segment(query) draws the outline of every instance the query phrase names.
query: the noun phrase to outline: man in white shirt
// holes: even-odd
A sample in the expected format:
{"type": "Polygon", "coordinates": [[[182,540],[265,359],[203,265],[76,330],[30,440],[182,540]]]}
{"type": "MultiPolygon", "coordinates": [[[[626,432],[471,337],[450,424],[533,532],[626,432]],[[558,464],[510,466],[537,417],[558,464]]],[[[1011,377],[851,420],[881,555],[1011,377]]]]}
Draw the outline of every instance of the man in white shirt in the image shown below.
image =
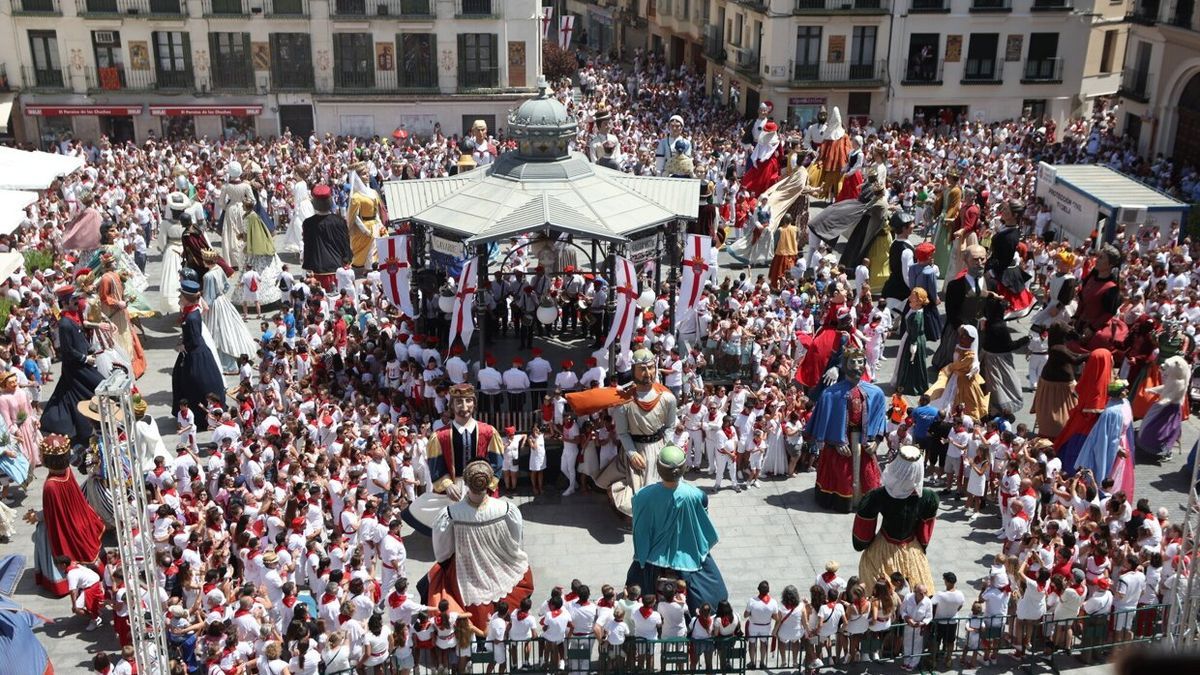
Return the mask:
{"type": "Polygon", "coordinates": [[[935,625],[935,663],[938,659],[936,655],[941,655],[947,664],[953,651],[957,624],[954,620],[965,603],[965,598],[962,592],[956,589],[957,577],[953,572],[947,572],[943,574],[945,590],[935,594],[932,599],[935,625]]]}
{"type": "Polygon", "coordinates": [[[381,583],[383,588],[393,588],[397,579],[406,577],[405,563],[406,559],[406,549],[401,534],[402,521],[398,518],[391,521],[388,528],[388,534],[380,541],[380,557],[382,566],[381,583]]]}
{"type": "Polygon", "coordinates": [[[1146,576],[1140,569],[1136,556],[1130,555],[1125,558],[1124,571],[1117,580],[1114,601],[1114,628],[1118,642],[1128,642],[1132,640],[1132,630],[1137,608],[1146,585],[1146,576]]]}
{"type": "Polygon", "coordinates": [[[103,586],[97,573],[90,568],[73,562],[66,556],[59,555],[55,557],[54,562],[61,574],[65,576],[72,603],[73,612],[78,615],[86,615],[92,618],[85,630],[91,632],[102,624],[100,612],[103,603],[104,595],[103,586]]]}
{"type": "Polygon", "coordinates": [[[523,369],[524,361],[521,357],[514,357],[512,361],[512,367],[504,372],[502,378],[504,388],[507,392],[508,408],[509,412],[516,412],[524,410],[527,399],[527,393],[530,388],[530,379],[523,369]]]}
{"type": "Polygon", "coordinates": [[[378,498],[382,504],[388,503],[391,484],[391,470],[384,451],[381,447],[376,447],[366,465],[366,471],[367,481],[365,486],[370,496],[378,498]]]}
{"type": "Polygon", "coordinates": [[[574,391],[579,388],[579,376],[573,371],[574,365],[573,359],[565,359],[560,363],[561,369],[555,376],[554,382],[555,388],[564,392],[569,392],[574,391]]]}
{"type": "Polygon", "coordinates": [[[479,395],[481,399],[482,409],[487,412],[496,412],[499,408],[498,397],[504,386],[502,375],[495,367],[495,358],[488,353],[485,357],[485,365],[477,374],[479,385],[479,395]]]}
{"type": "Polygon", "coordinates": [[[450,356],[446,361],[444,367],[445,372],[452,384],[460,384],[465,383],[470,371],[470,365],[462,358],[463,348],[460,344],[455,344],[451,349],[450,356]]]}
{"type": "Polygon", "coordinates": [[[550,362],[543,357],[542,348],[534,347],[531,350],[532,357],[525,369],[529,379],[534,404],[539,405],[547,389],[547,385],[552,369],[550,362]]]}
{"type": "Polygon", "coordinates": [[[906,670],[912,671],[919,663],[924,649],[924,628],[933,620],[933,606],[931,601],[927,596],[927,590],[924,584],[917,584],[910,595],[904,599],[901,606],[900,615],[905,624],[904,631],[904,651],[905,659],[902,667],[906,670]]]}
{"type": "Polygon", "coordinates": [[[603,386],[607,376],[606,370],[600,366],[596,357],[592,356],[587,359],[586,364],[588,368],[579,380],[579,384],[580,388],[585,390],[597,386],[603,386]]]}

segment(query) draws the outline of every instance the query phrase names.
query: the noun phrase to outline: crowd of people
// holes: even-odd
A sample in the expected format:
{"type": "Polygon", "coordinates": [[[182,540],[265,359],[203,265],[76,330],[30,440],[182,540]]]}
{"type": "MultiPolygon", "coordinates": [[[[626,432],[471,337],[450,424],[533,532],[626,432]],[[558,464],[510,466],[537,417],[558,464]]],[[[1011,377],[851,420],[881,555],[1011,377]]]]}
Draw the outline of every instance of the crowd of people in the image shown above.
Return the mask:
{"type": "MultiPolygon", "coordinates": [[[[633,379],[633,354],[609,358],[603,345],[610,281],[571,257],[568,246],[520,237],[508,243],[509,263],[483,291],[483,315],[496,344],[518,336],[521,350],[504,364],[449,339],[450,319],[433,297],[417,297],[410,317],[386,300],[373,243],[388,230],[382,182],[437,177],[489,163],[515,145],[478,122],[464,138],[398,132],[393,138],[166,139],[137,145],[62,141],[60,152],[84,156],[85,168],[46,191],[7,245],[54,252],[54,264],[0,282],[9,305],[0,378],[0,500],[30,481],[43,456],[67,457],[88,475],[80,491],[99,524],[71,529],[47,507],[26,517],[38,526],[38,580],[98,629],[109,616],[125,655],[96,655],[96,672],[129,672],[130,621],[142,600],[128,598],[114,551],[99,550],[99,533],[115,524],[97,442],[95,386],[115,368],[139,377],[149,367],[137,324],[156,314],[179,315],[183,327],[170,422],[133,398],[151,528],[137,539],[159,569],[151,585],[167,613],[173,672],[295,674],[467,669],[479,639],[497,668],[533,665],[583,672],[571,641],[593,641],[606,668],[654,668],[672,651],[640,640],[687,638],[691,663],[727,664],[721,638],[746,636],[750,663],[801,670],[892,655],[913,669],[924,655],[948,659],[957,635],[967,667],[1038,651],[1100,644],[1097,615],[1115,641],[1156,634],[1173,618],[1153,609],[1180,592],[1192,548],[1166,506],[1134,494],[1135,460],[1165,462],[1180,440],[1200,307],[1193,242],[1172,227],[1127,228],[1108,243],[1066,241],[1033,193],[1037,162],[1104,162],[1187,199],[1200,187],[1194,170],[1137,157],[1103,108],[1058,130],[1049,121],[843,120],[836,108],[801,129],[766,103],[750,121],[707,101],[702,77],[639,52],[630,66],[597,58],[582,66],[575,83],[557,83],[553,93],[581,123],[575,149],[610,170],[700,178],[701,217],[693,232],[723,244],[744,267],[720,272],[703,292],[687,332],[670,323],[668,287],[636,319],[635,349],[649,350],[677,407],[661,436],[684,451],[690,474],[739,491],[816,470],[818,492],[846,498],[847,475],[830,475],[842,446],[812,432],[824,390],[846,379],[846,353],[862,351],[866,376],[889,394],[885,427],[865,446],[862,492],[880,486],[879,469],[916,447],[929,486],[941,489],[942,509],[1003,518],[990,567],[946,573],[943,591],[892,568],[875,578],[841,577],[834,562],[806,589],[788,585],[775,600],[766,581],[745,605],[688,606],[685,589],[640,588],[617,578],[570,585],[495,611],[481,627],[443,601],[430,604],[406,573],[402,513],[436,488],[438,431],[454,426],[453,387],[476,384],[483,413],[535,411],[526,428],[500,428],[501,489],[517,493],[526,461],[534,495],[546,490],[547,446],[561,445],[565,494],[611,490],[605,471],[631,451],[609,410],[578,414],[567,394],[633,379]],[[533,343],[534,331],[595,340],[587,357],[551,363],[533,343]],[[532,313],[547,294],[564,310],[550,327],[533,322],[532,313]],[[958,590],[955,573],[980,582],[978,595],[958,590]],[[159,279],[147,278],[147,260],[162,256],[159,279]],[[1028,354],[1029,372],[1017,373],[1013,354],[1028,354]],[[300,253],[299,270],[279,258],[300,253]],[[884,352],[898,342],[893,368],[884,352]]],[[[14,512],[0,504],[0,536],[19,533],[14,512]]],[[[75,482],[60,464],[48,480],[75,482]]]]}

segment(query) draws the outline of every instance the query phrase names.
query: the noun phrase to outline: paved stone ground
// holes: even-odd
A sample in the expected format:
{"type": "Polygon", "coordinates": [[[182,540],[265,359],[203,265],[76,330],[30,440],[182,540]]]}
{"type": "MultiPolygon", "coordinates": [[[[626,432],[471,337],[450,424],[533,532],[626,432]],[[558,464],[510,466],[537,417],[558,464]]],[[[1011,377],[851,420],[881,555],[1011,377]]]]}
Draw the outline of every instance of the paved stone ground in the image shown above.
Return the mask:
{"type": "MultiPolygon", "coordinates": [[[[721,539],[713,553],[726,579],[736,611],[740,611],[760,580],[768,579],[777,590],[790,583],[806,590],[828,560],[839,560],[843,577],[856,574],[858,556],[851,547],[851,515],[823,512],[813,503],[814,473],[789,479],[763,480],[761,488],[736,493],[729,489],[711,497],[711,512],[721,539]]],[[[599,495],[577,494],[563,499],[553,487],[542,497],[515,496],[526,521],[526,547],[533,565],[539,602],[551,588],[579,577],[597,591],[602,583],[622,584],[632,553],[631,538],[599,495]]],[[[943,504],[928,553],[936,579],[945,571],[954,571],[962,583],[977,587],[991,556],[999,549],[994,532],[1000,527],[996,511],[969,524],[960,501],[943,504]]],[[[67,599],[50,599],[35,586],[31,568],[19,584],[16,601],[55,620],[38,631],[59,672],[85,672],[92,653],[117,647],[109,624],[91,634],[83,631],[84,619],[69,616],[67,599]]],[[[138,385],[171,444],[174,424],[170,417],[170,374],[178,332],[176,320],[159,317],[146,322],[144,343],[151,366],[138,385]]],[[[1200,423],[1194,415],[1185,425],[1181,452],[1162,466],[1140,464],[1137,468],[1137,495],[1148,497],[1154,507],[1166,506],[1178,514],[1186,503],[1186,480],[1181,471],[1183,455],[1200,434],[1200,423]]],[[[432,561],[430,541],[415,535],[407,538],[409,576],[415,579],[425,573],[432,561]]],[[[21,522],[16,538],[1,550],[25,554],[33,566],[32,527],[21,522]]],[[[40,508],[42,468],[27,495],[18,494],[17,512],[40,508]]],[[[889,381],[895,343],[889,345],[881,380],[889,381]]],[[[1011,660],[986,671],[1011,672],[1011,660]]],[[[157,280],[158,263],[155,259],[149,266],[150,279],[157,280]]],[[[892,666],[871,666],[872,672],[900,670],[892,666]]],[[[1078,668],[1074,672],[1106,672],[1108,668],[1078,668]]],[[[703,488],[713,482],[706,477],[694,481],[703,488]]],[[[1032,416],[1025,413],[1019,420],[1032,423],[1032,416]]],[[[1062,667],[1078,665],[1068,658],[1062,667]]],[[[1025,358],[1020,357],[1018,367],[1025,368],[1025,358]]]]}

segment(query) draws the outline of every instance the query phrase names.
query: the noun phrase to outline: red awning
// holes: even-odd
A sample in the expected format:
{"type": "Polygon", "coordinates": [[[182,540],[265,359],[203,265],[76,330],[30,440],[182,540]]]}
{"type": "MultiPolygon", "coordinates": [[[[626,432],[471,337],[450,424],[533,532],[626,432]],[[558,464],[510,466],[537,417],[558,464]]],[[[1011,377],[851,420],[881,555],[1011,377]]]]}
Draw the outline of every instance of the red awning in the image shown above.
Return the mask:
{"type": "Polygon", "coordinates": [[[193,106],[171,105],[150,105],[150,114],[156,116],[234,116],[243,117],[260,115],[262,111],[262,105],[246,106],[207,106],[201,105],[193,106]]]}
{"type": "Polygon", "coordinates": [[[130,106],[98,106],[76,105],[25,105],[24,110],[27,115],[34,116],[78,116],[82,115],[125,116],[141,115],[144,107],[140,105],[130,106]]]}

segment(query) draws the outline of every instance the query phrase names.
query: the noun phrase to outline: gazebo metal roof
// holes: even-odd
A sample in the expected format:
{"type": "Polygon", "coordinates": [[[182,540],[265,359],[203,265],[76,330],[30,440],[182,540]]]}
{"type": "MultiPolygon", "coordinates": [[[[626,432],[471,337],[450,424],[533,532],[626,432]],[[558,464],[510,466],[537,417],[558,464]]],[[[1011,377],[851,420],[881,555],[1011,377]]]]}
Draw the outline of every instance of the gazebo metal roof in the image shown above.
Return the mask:
{"type": "Polygon", "coordinates": [[[519,151],[502,154],[492,164],[447,178],[385,182],[384,191],[391,218],[411,220],[461,239],[468,245],[486,244],[531,231],[567,232],[579,238],[621,243],[629,241],[635,234],[677,219],[697,219],[699,202],[699,180],[637,176],[591,164],[581,153],[567,151],[566,138],[573,137],[576,123],[564,107],[544,90],[539,97],[526,102],[509,117],[510,133],[519,140],[519,151]]]}

